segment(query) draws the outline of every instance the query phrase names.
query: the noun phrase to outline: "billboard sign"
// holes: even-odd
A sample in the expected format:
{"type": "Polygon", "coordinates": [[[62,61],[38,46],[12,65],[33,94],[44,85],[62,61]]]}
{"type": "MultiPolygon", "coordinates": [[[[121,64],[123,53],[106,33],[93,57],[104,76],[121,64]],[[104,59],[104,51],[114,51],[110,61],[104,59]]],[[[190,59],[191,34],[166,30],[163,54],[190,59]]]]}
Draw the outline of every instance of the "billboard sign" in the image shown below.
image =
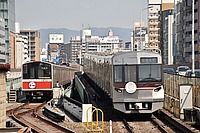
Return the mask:
{"type": "Polygon", "coordinates": [[[50,45],[52,43],[64,43],[64,34],[49,34],[49,41],[50,45]]]}

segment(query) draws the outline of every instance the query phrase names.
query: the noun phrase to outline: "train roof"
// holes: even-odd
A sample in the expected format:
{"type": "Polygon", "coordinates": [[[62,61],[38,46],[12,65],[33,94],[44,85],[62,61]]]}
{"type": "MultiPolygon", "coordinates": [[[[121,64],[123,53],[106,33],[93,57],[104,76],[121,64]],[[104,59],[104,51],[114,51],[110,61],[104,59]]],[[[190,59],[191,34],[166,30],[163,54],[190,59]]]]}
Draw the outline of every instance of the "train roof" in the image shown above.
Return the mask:
{"type": "Polygon", "coordinates": [[[139,57],[158,57],[159,62],[161,62],[161,56],[159,52],[152,51],[148,50],[143,50],[141,51],[119,51],[115,53],[109,53],[111,54],[105,53],[89,53],[85,54],[85,58],[90,58],[91,60],[98,61],[100,63],[107,62],[111,63],[112,59],[117,65],[119,63],[120,65],[123,61],[123,63],[128,63],[128,64],[136,62],[138,63],[139,57]],[[103,60],[105,61],[102,61],[103,60]]]}
{"type": "Polygon", "coordinates": [[[36,61],[30,61],[23,64],[24,65],[25,64],[38,63],[48,64],[52,66],[55,66],[56,68],[56,66],[68,68],[74,69],[78,69],[80,66],[81,65],[74,63],[70,63],[69,65],[65,64],[67,65],[63,64],[56,64],[52,62],[48,62],[36,61]]]}
{"type": "Polygon", "coordinates": [[[24,63],[25,64],[38,63],[51,64],[55,64],[56,66],[56,64],[52,62],[48,62],[36,61],[29,61],[24,63]]]}
{"type": "Polygon", "coordinates": [[[161,56],[160,53],[156,52],[148,51],[149,50],[144,50],[142,51],[119,51],[115,53],[102,53],[98,52],[92,53],[86,53],[85,56],[88,57],[88,56],[96,58],[113,58],[117,56],[121,56],[125,55],[132,54],[132,56],[143,56],[148,55],[146,56],[150,55],[157,56],[161,56]]]}
{"type": "Polygon", "coordinates": [[[160,50],[159,49],[155,50],[149,49],[144,49],[140,51],[124,51],[110,52],[111,53],[105,52],[97,52],[85,53],[86,56],[102,57],[106,58],[107,56],[107,58],[115,56],[129,53],[133,53],[137,55],[148,54],[160,55],[160,50]]]}

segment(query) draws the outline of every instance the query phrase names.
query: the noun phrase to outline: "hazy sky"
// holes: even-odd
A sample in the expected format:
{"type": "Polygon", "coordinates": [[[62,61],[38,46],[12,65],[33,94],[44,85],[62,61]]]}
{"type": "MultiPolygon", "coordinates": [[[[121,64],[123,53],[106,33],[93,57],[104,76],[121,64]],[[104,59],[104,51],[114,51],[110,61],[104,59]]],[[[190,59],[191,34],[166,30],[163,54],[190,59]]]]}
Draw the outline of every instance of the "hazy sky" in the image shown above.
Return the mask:
{"type": "MultiPolygon", "coordinates": [[[[140,19],[140,14],[141,10],[147,7],[147,0],[16,0],[16,21],[20,23],[21,29],[28,28],[36,29],[47,28],[66,28],[74,30],[80,30],[84,24],[84,27],[88,27],[88,24],[91,27],[110,27],[108,26],[127,28],[132,28],[133,22],[140,19]]],[[[147,11],[143,11],[142,14],[144,20],[147,21],[146,14],[147,11]]]]}

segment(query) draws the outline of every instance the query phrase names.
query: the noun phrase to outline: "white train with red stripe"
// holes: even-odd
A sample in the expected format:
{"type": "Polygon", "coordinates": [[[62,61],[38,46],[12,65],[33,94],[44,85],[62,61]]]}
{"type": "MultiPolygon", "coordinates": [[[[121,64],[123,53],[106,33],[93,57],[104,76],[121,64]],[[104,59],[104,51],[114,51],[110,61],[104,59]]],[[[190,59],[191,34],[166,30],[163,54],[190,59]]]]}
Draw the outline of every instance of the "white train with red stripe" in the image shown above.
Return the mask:
{"type": "Polygon", "coordinates": [[[64,85],[70,82],[71,79],[73,79],[75,69],[72,68],[65,65],[57,65],[49,62],[31,61],[33,62],[28,62],[24,64],[23,63],[22,72],[22,91],[24,91],[28,99],[38,98],[48,100],[52,98],[53,94],[53,87],[55,87],[58,85],[64,85]]]}
{"type": "Polygon", "coordinates": [[[162,74],[162,59],[160,53],[156,52],[153,52],[149,50],[145,50],[141,51],[118,52],[114,54],[110,54],[106,55],[101,53],[102,54],[85,54],[84,61],[84,69],[85,75],[95,82],[98,86],[108,94],[112,100],[114,108],[122,112],[127,113],[152,113],[163,107],[164,95],[163,83],[162,74]]]}

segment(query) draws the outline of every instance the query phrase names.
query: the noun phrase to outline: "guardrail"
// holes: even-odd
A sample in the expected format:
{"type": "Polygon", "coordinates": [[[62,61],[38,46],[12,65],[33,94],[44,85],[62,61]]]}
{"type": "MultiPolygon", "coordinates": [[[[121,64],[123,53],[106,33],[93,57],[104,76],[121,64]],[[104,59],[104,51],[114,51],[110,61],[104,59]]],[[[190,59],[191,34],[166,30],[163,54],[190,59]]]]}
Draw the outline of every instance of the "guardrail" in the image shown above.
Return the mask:
{"type": "Polygon", "coordinates": [[[84,103],[89,103],[89,96],[86,90],[84,85],[83,84],[80,79],[79,76],[81,76],[81,73],[80,72],[76,72],[75,75],[75,87],[77,90],[81,98],[83,104],[84,103]]]}
{"type": "Polygon", "coordinates": [[[82,119],[82,103],[79,102],[70,98],[65,96],[63,100],[63,105],[65,110],[72,114],[74,116],[81,121],[82,119]]]}

